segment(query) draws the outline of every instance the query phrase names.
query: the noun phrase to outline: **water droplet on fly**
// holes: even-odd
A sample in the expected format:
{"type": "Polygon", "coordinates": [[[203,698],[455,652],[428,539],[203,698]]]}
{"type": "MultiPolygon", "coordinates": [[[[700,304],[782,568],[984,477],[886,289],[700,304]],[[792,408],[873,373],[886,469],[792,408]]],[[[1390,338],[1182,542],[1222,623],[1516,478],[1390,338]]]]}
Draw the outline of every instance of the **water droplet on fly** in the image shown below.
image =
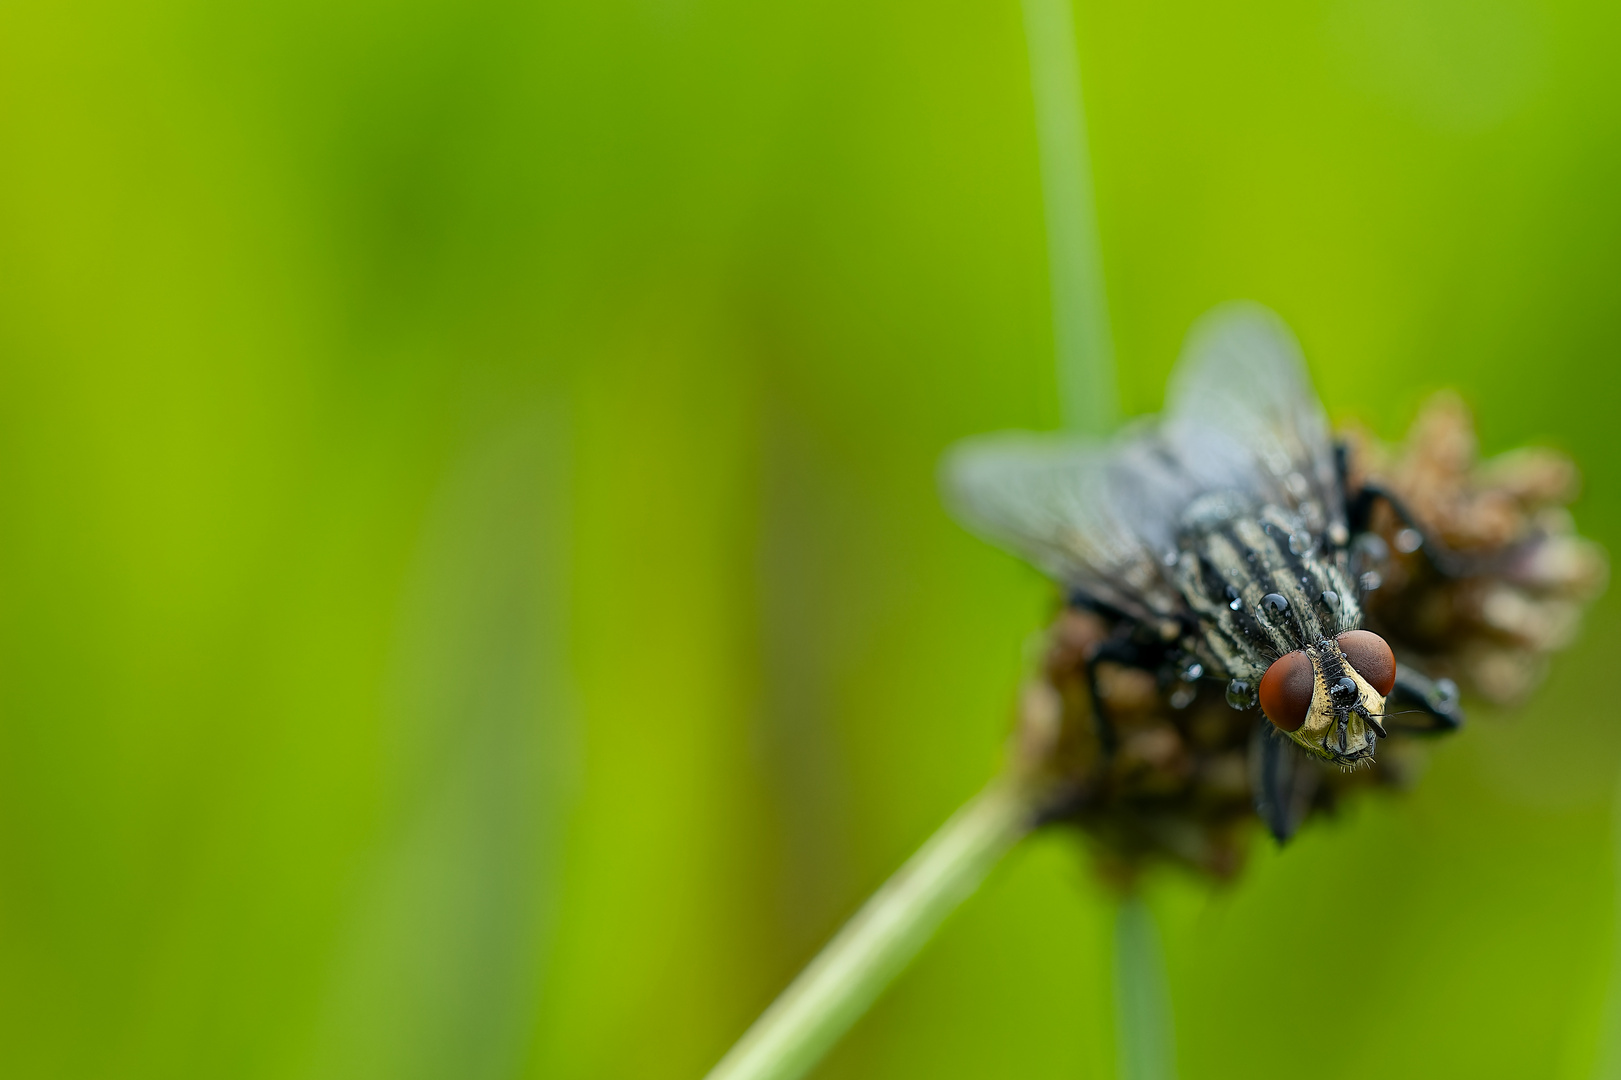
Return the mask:
{"type": "Polygon", "coordinates": [[[1307,555],[1314,549],[1314,541],[1310,533],[1302,530],[1290,534],[1288,541],[1288,545],[1290,552],[1300,557],[1307,555]]]}
{"type": "Polygon", "coordinates": [[[1388,557],[1389,553],[1388,548],[1382,537],[1375,534],[1367,533],[1358,537],[1353,555],[1366,562],[1383,563],[1388,557]]]}
{"type": "Polygon", "coordinates": [[[1347,543],[1349,538],[1347,529],[1345,525],[1336,522],[1328,529],[1328,537],[1331,543],[1336,547],[1342,547],[1347,543]]]}
{"type": "Polygon", "coordinates": [[[1398,551],[1407,554],[1417,551],[1423,545],[1423,537],[1417,530],[1410,528],[1404,528],[1397,533],[1394,538],[1394,545],[1398,551]]]}
{"type": "Polygon", "coordinates": [[[1322,603],[1327,607],[1331,609],[1337,609],[1339,605],[1339,595],[1333,590],[1324,590],[1320,596],[1322,603]]]}
{"type": "Polygon", "coordinates": [[[1378,572],[1370,570],[1362,574],[1359,579],[1359,583],[1363,592],[1371,592],[1377,590],[1382,584],[1382,577],[1378,572]]]}
{"type": "Polygon", "coordinates": [[[1203,676],[1204,670],[1201,664],[1197,662],[1190,662],[1183,670],[1180,674],[1180,678],[1185,682],[1191,683],[1195,682],[1203,676]]]}
{"type": "Polygon", "coordinates": [[[1256,695],[1256,690],[1248,681],[1234,677],[1228,684],[1226,690],[1226,702],[1233,710],[1244,711],[1254,706],[1256,695]]]}
{"type": "Polygon", "coordinates": [[[1280,593],[1267,593],[1262,600],[1262,606],[1270,613],[1274,615],[1281,615],[1287,612],[1289,608],[1289,601],[1280,593]]]}

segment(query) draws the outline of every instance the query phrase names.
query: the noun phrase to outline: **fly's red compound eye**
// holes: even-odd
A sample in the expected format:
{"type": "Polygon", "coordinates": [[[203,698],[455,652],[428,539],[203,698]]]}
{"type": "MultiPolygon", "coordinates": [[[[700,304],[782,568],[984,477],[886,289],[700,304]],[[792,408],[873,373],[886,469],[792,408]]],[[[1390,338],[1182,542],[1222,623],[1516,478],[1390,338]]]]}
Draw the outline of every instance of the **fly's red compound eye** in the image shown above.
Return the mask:
{"type": "Polygon", "coordinates": [[[1338,636],[1335,641],[1353,668],[1382,696],[1388,696],[1394,686],[1396,670],[1396,661],[1388,644],[1378,635],[1366,630],[1350,630],[1338,636]]]}
{"type": "Polygon", "coordinates": [[[1262,710],[1270,721],[1281,730],[1291,732],[1299,729],[1306,718],[1313,698],[1315,679],[1312,662],[1303,651],[1294,651],[1274,661],[1262,677],[1259,688],[1259,698],[1262,710]]]}

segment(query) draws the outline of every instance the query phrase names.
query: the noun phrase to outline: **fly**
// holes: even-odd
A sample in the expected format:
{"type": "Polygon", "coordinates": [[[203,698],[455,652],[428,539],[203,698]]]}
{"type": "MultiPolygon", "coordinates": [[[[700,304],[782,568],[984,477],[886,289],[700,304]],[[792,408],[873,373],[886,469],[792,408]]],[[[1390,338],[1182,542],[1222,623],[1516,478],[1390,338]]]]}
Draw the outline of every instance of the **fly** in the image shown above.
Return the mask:
{"type": "MultiPolygon", "coordinates": [[[[1386,640],[1364,628],[1363,598],[1380,584],[1376,536],[1367,530],[1371,504],[1384,498],[1409,526],[1402,535],[1444,569],[1445,551],[1383,490],[1348,491],[1323,407],[1311,387],[1297,344],[1279,318],[1257,305],[1228,305],[1197,323],[1170,382],[1165,412],[1109,440],[1011,433],[968,440],[948,457],[946,479],[952,504],[968,526],[1038,566],[1063,587],[1069,604],[1098,612],[1116,625],[1119,642],[1105,658],[1152,669],[1193,671],[1225,683],[1226,703],[1238,711],[1258,709],[1275,738],[1257,740],[1263,758],[1274,758],[1289,744],[1318,759],[1349,768],[1372,760],[1392,729],[1389,702],[1400,695],[1425,719],[1402,724],[1444,731],[1461,723],[1454,689],[1398,662],[1386,640]]],[[[1288,776],[1294,766],[1265,759],[1251,766],[1262,777],[1288,776]]],[[[1281,833],[1266,804],[1282,799],[1264,783],[1254,792],[1263,816],[1281,833]]]]}

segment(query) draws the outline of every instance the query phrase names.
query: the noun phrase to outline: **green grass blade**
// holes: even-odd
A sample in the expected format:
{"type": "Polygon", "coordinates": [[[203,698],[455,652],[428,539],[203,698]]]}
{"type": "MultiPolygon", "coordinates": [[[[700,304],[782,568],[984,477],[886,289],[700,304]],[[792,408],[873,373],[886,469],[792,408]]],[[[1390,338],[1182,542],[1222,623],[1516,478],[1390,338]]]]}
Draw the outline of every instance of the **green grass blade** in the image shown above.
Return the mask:
{"type": "Polygon", "coordinates": [[[1115,933],[1115,987],[1118,1073],[1120,1080],[1174,1080],[1176,1075],[1174,1034],[1163,956],[1152,912],[1136,893],[1123,898],[1117,911],[1115,933]]]}
{"type": "Polygon", "coordinates": [[[1118,406],[1113,349],[1104,287],[1093,189],[1070,0],[1022,0],[1036,116],[1061,406],[1066,425],[1089,434],[1106,434],[1116,423],[1118,406]]]}

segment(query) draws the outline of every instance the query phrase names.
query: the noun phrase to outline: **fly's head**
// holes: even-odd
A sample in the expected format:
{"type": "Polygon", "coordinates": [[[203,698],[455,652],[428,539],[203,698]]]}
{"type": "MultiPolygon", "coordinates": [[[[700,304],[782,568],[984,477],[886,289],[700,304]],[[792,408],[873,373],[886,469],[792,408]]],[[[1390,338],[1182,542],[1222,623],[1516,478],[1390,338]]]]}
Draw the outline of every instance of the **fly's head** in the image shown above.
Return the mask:
{"type": "Polygon", "coordinates": [[[1392,650],[1382,638],[1366,630],[1350,630],[1284,655],[1272,663],[1261,680],[1258,693],[1263,712],[1276,727],[1313,755],[1344,765],[1352,765],[1373,757],[1376,741],[1385,734],[1383,723],[1385,701],[1394,685],[1396,666],[1392,650]]]}

